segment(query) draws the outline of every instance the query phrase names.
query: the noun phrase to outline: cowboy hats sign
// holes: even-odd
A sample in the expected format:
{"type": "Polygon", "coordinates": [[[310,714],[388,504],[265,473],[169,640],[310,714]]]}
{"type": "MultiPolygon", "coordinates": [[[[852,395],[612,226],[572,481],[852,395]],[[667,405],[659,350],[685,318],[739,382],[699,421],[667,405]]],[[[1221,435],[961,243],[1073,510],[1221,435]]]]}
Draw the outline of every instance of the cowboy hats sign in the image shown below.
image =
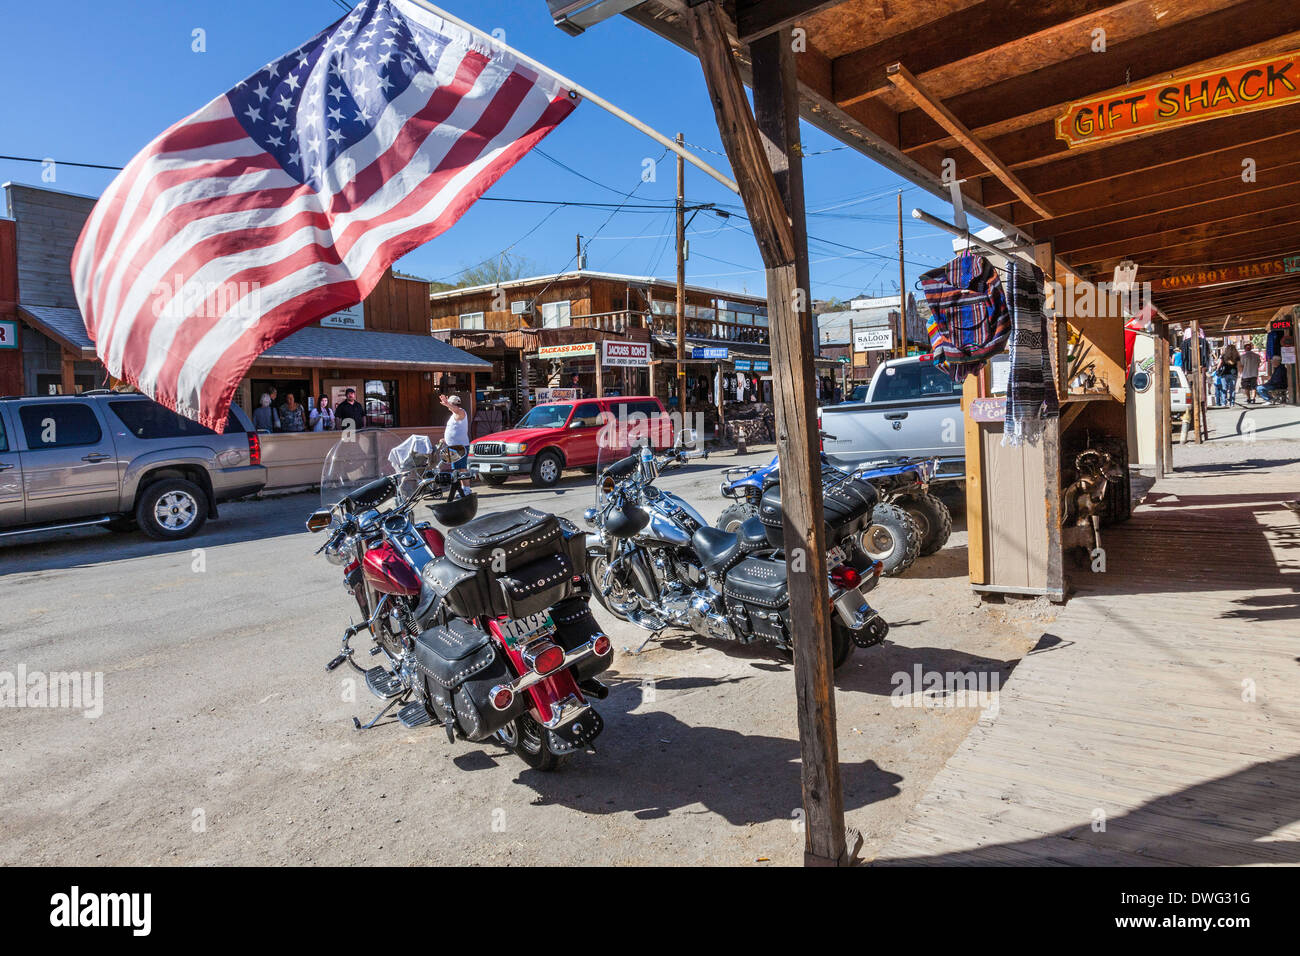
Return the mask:
{"type": "Polygon", "coordinates": [[[1070,148],[1222,117],[1242,112],[1266,109],[1300,102],[1300,52],[1292,52],[1230,68],[1209,70],[1172,80],[1125,88],[1071,103],[1056,121],[1056,133],[1070,148]]]}

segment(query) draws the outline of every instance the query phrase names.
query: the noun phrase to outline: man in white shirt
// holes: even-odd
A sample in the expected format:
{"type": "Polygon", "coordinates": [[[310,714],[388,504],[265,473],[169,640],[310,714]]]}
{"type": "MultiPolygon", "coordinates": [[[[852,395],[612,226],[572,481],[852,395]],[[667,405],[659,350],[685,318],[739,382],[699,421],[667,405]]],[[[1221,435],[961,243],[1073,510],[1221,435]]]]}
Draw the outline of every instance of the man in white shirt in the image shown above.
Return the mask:
{"type": "Polygon", "coordinates": [[[1247,341],[1242,348],[1239,358],[1240,372],[1241,376],[1240,385],[1245,394],[1247,404],[1255,404],[1256,390],[1261,359],[1260,354],[1254,350],[1251,342],[1247,341]]]}
{"type": "Polygon", "coordinates": [[[462,406],[460,396],[453,394],[442,394],[439,401],[449,412],[444,435],[444,441],[450,447],[459,447],[464,449],[465,453],[453,466],[458,469],[467,468],[468,460],[469,430],[468,415],[462,406]]]}

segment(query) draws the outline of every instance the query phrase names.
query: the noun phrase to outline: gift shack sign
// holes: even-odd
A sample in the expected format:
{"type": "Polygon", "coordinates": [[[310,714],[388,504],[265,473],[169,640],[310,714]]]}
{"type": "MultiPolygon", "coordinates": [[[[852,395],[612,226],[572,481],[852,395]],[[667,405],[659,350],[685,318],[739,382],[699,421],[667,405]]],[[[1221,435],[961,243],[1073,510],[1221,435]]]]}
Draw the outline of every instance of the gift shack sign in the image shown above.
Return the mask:
{"type": "Polygon", "coordinates": [[[1179,78],[1131,87],[1071,103],[1064,114],[1056,119],[1056,133],[1070,148],[1217,118],[1238,113],[1282,106],[1300,101],[1300,52],[1293,52],[1233,67],[1210,70],[1179,78]]]}

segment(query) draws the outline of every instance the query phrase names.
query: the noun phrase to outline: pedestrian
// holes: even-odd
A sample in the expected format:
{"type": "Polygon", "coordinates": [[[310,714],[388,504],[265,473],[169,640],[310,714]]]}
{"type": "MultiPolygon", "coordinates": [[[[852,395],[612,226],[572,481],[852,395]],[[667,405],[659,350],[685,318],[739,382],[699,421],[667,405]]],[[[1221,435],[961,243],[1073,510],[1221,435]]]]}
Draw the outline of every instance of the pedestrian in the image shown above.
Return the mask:
{"type": "Polygon", "coordinates": [[[1219,407],[1230,407],[1235,404],[1235,396],[1239,367],[1239,355],[1237,349],[1232,343],[1228,343],[1221,352],[1214,368],[1215,405],[1219,407]]]}
{"type": "Polygon", "coordinates": [[[335,414],[338,428],[342,429],[346,427],[346,423],[351,421],[355,429],[359,430],[365,427],[365,412],[363,407],[356,399],[356,389],[348,388],[345,393],[345,400],[336,407],[335,414]]]}
{"type": "Polygon", "coordinates": [[[279,430],[280,424],[278,414],[272,405],[271,397],[267,392],[260,395],[259,406],[252,415],[255,430],[270,432],[279,430]]]}
{"type": "Polygon", "coordinates": [[[469,416],[462,406],[460,397],[456,394],[440,395],[440,402],[449,413],[444,434],[444,441],[448,447],[464,450],[462,456],[455,462],[453,468],[464,469],[468,464],[469,428],[469,416]]]}
{"type": "Polygon", "coordinates": [[[1257,391],[1261,398],[1270,403],[1285,401],[1288,385],[1288,380],[1286,367],[1276,360],[1271,376],[1265,384],[1258,386],[1257,391]]]}
{"type": "Polygon", "coordinates": [[[1261,361],[1261,355],[1255,351],[1251,342],[1247,341],[1244,345],[1239,358],[1240,385],[1245,394],[1245,402],[1249,405],[1255,404],[1257,379],[1261,361]]]}
{"type": "Polygon", "coordinates": [[[330,431],[335,430],[335,415],[328,396],[322,395],[318,397],[316,408],[311,411],[310,422],[311,430],[315,432],[330,431]]]}
{"type": "Polygon", "coordinates": [[[286,403],[279,408],[282,432],[302,432],[306,430],[306,417],[304,408],[297,401],[293,392],[287,394],[286,403]]]}

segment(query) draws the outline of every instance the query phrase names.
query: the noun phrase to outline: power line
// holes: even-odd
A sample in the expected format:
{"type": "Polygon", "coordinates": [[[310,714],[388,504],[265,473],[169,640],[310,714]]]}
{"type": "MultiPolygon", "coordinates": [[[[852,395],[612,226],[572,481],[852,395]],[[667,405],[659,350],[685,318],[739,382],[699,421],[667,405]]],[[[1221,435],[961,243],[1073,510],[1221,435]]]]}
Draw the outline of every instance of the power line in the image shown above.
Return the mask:
{"type": "Polygon", "coordinates": [[[57,160],[50,158],[40,158],[0,155],[0,160],[41,164],[51,162],[57,165],[117,171],[121,171],[124,167],[120,166],[57,160]]]}

